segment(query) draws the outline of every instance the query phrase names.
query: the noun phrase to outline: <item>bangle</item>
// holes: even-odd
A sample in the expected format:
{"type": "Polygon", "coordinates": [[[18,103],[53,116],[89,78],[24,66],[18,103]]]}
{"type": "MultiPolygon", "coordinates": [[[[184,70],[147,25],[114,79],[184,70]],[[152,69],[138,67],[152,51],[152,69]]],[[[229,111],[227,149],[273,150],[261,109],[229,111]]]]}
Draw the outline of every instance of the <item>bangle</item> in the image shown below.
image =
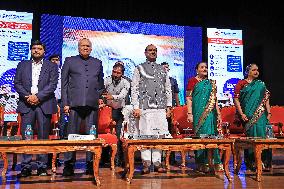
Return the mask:
{"type": "Polygon", "coordinates": [[[187,114],[193,114],[189,112],[188,112],[187,114]]]}
{"type": "Polygon", "coordinates": [[[272,113],[270,111],[268,114],[272,115],[272,113]]]}

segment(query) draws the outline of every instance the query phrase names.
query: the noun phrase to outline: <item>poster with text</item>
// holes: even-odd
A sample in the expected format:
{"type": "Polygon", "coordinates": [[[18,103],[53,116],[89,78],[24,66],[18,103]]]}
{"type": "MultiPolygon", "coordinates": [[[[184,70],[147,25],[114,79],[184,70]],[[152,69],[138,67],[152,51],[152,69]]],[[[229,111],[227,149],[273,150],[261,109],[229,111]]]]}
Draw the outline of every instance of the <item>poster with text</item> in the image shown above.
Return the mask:
{"type": "Polygon", "coordinates": [[[232,96],[233,98],[234,88],[237,82],[241,79],[243,79],[243,51],[242,30],[221,29],[213,28],[207,28],[208,48],[208,78],[216,80],[217,86],[217,97],[219,101],[223,101],[227,103],[227,105],[232,105],[233,101],[232,96]]]}
{"type": "Polygon", "coordinates": [[[20,61],[30,59],[30,53],[29,49],[32,36],[32,26],[33,14],[31,13],[10,11],[0,10],[0,105],[5,107],[4,121],[17,121],[17,116],[16,111],[18,99],[19,97],[14,88],[14,78],[16,70],[17,65],[20,61]]]}

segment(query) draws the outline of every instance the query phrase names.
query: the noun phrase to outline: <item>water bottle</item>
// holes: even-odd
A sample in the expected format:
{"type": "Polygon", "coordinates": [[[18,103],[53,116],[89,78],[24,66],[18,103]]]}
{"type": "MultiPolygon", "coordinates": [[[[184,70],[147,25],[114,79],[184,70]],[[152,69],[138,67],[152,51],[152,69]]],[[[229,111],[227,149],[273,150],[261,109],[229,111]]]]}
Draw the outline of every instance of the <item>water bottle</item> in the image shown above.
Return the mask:
{"type": "Polygon", "coordinates": [[[64,122],[67,123],[68,123],[69,116],[66,114],[64,114],[64,122]]]}
{"type": "Polygon", "coordinates": [[[274,138],[273,127],[273,126],[268,124],[267,126],[266,124],[266,138],[270,139],[268,138],[274,138]]]}
{"type": "Polygon", "coordinates": [[[90,133],[88,134],[93,135],[94,135],[95,139],[97,134],[96,130],[96,126],[94,125],[92,125],[90,129],[90,133]]]}
{"type": "Polygon", "coordinates": [[[33,138],[33,132],[32,127],[29,123],[26,127],[25,132],[25,139],[28,140],[32,140],[33,138]]]}

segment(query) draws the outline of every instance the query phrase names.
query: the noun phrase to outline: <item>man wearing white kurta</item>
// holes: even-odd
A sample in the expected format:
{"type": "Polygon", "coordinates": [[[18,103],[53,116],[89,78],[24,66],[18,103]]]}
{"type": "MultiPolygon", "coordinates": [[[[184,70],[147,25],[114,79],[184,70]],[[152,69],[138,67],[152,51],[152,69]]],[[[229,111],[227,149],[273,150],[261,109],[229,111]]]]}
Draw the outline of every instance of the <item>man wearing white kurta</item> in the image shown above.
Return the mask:
{"type": "MultiPolygon", "coordinates": [[[[145,135],[168,134],[168,125],[166,117],[166,111],[168,111],[172,104],[172,99],[171,86],[170,82],[169,77],[164,69],[162,65],[156,63],[157,53],[157,47],[151,44],[147,46],[145,50],[146,62],[139,65],[135,68],[133,77],[131,85],[131,94],[132,104],[134,108],[134,112],[133,113],[135,117],[139,117],[139,130],[141,135],[145,135]]],[[[161,165],[161,158],[162,154],[161,150],[154,149],[150,150],[146,150],[141,150],[141,156],[143,163],[143,167],[142,174],[146,174],[150,172],[149,168],[152,159],[154,166],[154,170],[158,172],[165,172],[161,165]]]]}

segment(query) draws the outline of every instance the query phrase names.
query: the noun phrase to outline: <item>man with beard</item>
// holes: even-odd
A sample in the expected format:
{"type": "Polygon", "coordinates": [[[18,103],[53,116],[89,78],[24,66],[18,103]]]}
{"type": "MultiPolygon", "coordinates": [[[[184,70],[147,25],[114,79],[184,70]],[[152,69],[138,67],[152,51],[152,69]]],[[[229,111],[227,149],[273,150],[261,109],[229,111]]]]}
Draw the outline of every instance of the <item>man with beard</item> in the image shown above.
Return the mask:
{"type": "MultiPolygon", "coordinates": [[[[37,121],[38,130],[38,139],[48,139],[49,135],[52,114],[57,112],[57,104],[54,92],[57,86],[58,78],[58,67],[46,60],[43,60],[45,52],[45,45],[37,40],[31,43],[31,60],[26,60],[22,61],[18,64],[15,76],[14,83],[15,88],[19,95],[19,100],[17,110],[21,116],[21,134],[25,139],[25,132],[27,125],[31,125],[33,129],[37,121]]],[[[32,170],[32,155],[28,154],[23,154],[23,159],[21,165],[21,173],[17,176],[22,177],[31,176],[32,170]]],[[[37,175],[42,176],[47,175],[47,154],[37,155],[36,167],[37,165],[37,175]]]]}
{"type": "Polygon", "coordinates": [[[130,86],[130,82],[126,79],[123,77],[124,71],[125,70],[123,65],[121,64],[117,64],[117,63],[113,66],[112,75],[108,77],[104,80],[104,81],[106,92],[103,96],[106,100],[106,104],[112,107],[112,117],[115,122],[116,120],[116,133],[118,140],[118,149],[115,161],[116,166],[121,166],[123,163],[123,154],[121,141],[119,140],[120,138],[121,131],[123,119],[122,109],[125,105],[130,86]]]}

